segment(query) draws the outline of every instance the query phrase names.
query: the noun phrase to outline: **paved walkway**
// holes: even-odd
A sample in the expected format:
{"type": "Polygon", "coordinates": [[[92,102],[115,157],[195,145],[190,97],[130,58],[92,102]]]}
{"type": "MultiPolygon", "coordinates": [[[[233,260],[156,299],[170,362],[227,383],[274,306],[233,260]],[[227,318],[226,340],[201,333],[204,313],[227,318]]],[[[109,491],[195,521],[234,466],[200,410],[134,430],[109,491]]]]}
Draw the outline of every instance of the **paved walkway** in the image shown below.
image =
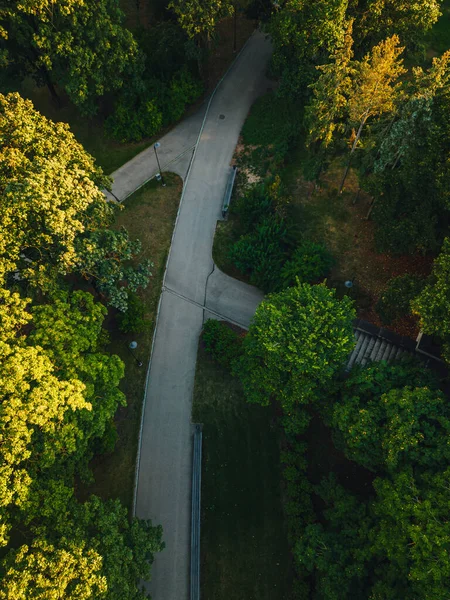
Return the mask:
{"type": "MultiPolygon", "coordinates": [[[[187,172],[200,131],[207,105],[208,98],[197,112],[181,122],[160,140],[161,145],[158,151],[158,156],[162,170],[175,172],[184,178],[187,172]]],[[[112,190],[115,197],[122,201],[144,184],[159,171],[153,146],[153,144],[124,165],[112,173],[113,183],[112,190]]],[[[113,197],[106,191],[107,196],[113,197]]]]}
{"type": "MultiPolygon", "coordinates": [[[[228,277],[213,266],[211,251],[216,222],[220,215],[221,203],[230,162],[243,122],[254,99],[270,85],[263,74],[272,49],[264,35],[258,32],[253,36],[221,85],[212,101],[185,186],[179,216],[176,225],[164,283],[148,381],[141,444],[136,505],[136,515],[163,525],[166,548],[156,559],[152,569],[152,581],[147,587],[155,600],[189,600],[191,474],[192,458],[192,428],[190,420],[198,340],[204,318],[222,316],[247,326],[262,296],[258,290],[228,277]]],[[[134,176],[143,178],[139,168],[147,160],[141,156],[133,160],[133,169],[128,176],[127,165],[116,172],[115,190],[122,196],[127,195],[132,186],[134,176]]],[[[189,145],[190,141],[184,142],[178,128],[169,134],[181,142],[178,148],[189,145]]],[[[194,123],[200,123],[193,118],[187,128],[189,141],[194,134],[194,123]]],[[[162,141],[161,149],[166,146],[166,136],[162,141]]]]}

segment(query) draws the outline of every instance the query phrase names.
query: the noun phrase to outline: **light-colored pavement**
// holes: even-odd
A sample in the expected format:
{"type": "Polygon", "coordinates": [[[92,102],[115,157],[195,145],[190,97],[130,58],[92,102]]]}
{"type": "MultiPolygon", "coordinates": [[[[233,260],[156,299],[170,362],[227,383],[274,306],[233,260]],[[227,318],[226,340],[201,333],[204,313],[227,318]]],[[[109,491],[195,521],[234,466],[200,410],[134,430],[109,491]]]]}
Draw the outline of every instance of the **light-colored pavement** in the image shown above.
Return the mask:
{"type": "Polygon", "coordinates": [[[146,586],[155,600],[187,600],[189,587],[192,433],[190,419],[198,340],[204,318],[212,311],[246,326],[262,296],[257,290],[228,277],[213,267],[211,251],[216,221],[219,216],[229,165],[243,122],[254,99],[269,86],[264,74],[271,51],[270,45],[263,34],[255,33],[217,91],[211,104],[184,189],[165,277],[148,381],[142,432],[136,501],[136,515],[163,525],[166,549],[156,558],[152,568],[152,582],[146,586]]]}
{"type": "MultiPolygon", "coordinates": [[[[158,150],[158,156],[162,171],[173,171],[184,177],[187,172],[202,123],[207,105],[207,99],[196,113],[183,120],[160,140],[161,145],[158,150]]],[[[106,192],[106,196],[123,200],[145,183],[159,171],[153,146],[153,144],[124,165],[112,173],[113,183],[112,189],[114,196],[106,192]]]]}
{"type": "Polygon", "coordinates": [[[230,277],[222,272],[215,266],[214,270],[208,279],[206,291],[206,300],[205,304],[209,311],[215,314],[209,314],[206,318],[215,318],[216,315],[236,323],[247,329],[259,303],[262,301],[264,295],[261,291],[254,287],[230,277]]]}

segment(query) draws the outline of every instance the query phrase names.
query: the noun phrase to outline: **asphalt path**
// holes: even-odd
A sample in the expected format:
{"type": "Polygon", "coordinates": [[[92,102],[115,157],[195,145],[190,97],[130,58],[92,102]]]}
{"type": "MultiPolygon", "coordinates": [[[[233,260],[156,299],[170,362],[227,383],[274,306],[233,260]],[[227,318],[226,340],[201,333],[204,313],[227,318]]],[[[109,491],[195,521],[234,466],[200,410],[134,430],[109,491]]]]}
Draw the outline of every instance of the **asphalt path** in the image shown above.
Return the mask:
{"type": "MultiPolygon", "coordinates": [[[[192,438],[191,409],[198,341],[204,318],[226,318],[247,327],[262,296],[258,290],[228,277],[214,267],[211,252],[216,223],[219,218],[230,162],[245,118],[254,99],[271,85],[265,78],[265,70],[272,48],[262,33],[257,32],[252,37],[217,90],[207,113],[186,181],[164,280],[147,384],[138,469],[136,500],[136,515],[163,526],[166,549],[156,557],[152,570],[152,581],[146,585],[154,600],[188,600],[189,592],[192,438]]],[[[121,193],[126,194],[129,184],[124,182],[121,193]]]]}

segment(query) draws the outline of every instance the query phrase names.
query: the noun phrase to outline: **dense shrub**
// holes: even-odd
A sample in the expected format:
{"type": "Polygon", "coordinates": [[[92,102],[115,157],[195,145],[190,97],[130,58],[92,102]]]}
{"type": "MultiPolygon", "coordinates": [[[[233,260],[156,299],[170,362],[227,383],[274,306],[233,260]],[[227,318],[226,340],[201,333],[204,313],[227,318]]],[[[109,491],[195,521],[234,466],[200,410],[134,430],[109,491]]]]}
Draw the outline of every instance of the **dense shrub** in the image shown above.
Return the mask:
{"type": "Polygon", "coordinates": [[[284,219],[273,215],[262,220],[252,232],[242,236],[230,249],[230,259],[237,268],[244,273],[249,274],[251,283],[259,287],[266,292],[276,290],[280,285],[280,277],[281,269],[285,260],[288,248],[287,227],[284,219]]]}
{"type": "Polygon", "coordinates": [[[388,325],[398,318],[403,317],[411,313],[411,301],[418,296],[425,286],[425,281],[421,278],[417,276],[407,274],[389,280],[388,286],[381,296],[376,306],[377,312],[384,324],[388,325]]]}
{"type": "Polygon", "coordinates": [[[212,319],[210,319],[204,324],[202,338],[205,349],[217,363],[226,368],[230,369],[233,361],[239,356],[241,352],[242,338],[223,322],[212,319]]]}
{"type": "Polygon", "coordinates": [[[239,195],[230,205],[230,212],[239,218],[239,225],[244,233],[248,233],[257,223],[273,214],[274,210],[273,202],[267,191],[267,187],[265,183],[250,186],[243,195],[239,195]]]}
{"type": "Polygon", "coordinates": [[[151,323],[145,319],[145,304],[135,292],[128,291],[128,307],[126,312],[120,314],[118,318],[118,323],[120,331],[124,333],[142,333],[150,327],[151,323]]]}
{"type": "Polygon", "coordinates": [[[195,101],[203,93],[203,86],[200,80],[194,77],[187,68],[183,68],[174,75],[169,84],[166,93],[167,99],[163,106],[160,106],[163,116],[164,123],[169,124],[180,119],[183,115],[187,105],[195,101]]]}
{"type": "Polygon", "coordinates": [[[121,142],[136,142],[141,140],[146,137],[150,137],[159,131],[163,123],[163,116],[154,99],[137,95],[133,97],[131,94],[125,94],[117,100],[114,112],[105,120],[105,129],[108,135],[121,142]]]}
{"type": "Polygon", "coordinates": [[[187,35],[179,24],[169,21],[165,21],[158,23],[152,23],[152,27],[138,29],[135,34],[140,49],[143,53],[145,57],[145,65],[144,78],[147,80],[154,78],[164,81],[170,80],[175,73],[179,70],[182,65],[190,66],[191,61],[195,67],[195,60],[192,60],[187,49],[190,44],[187,35]]]}
{"type": "Polygon", "coordinates": [[[291,257],[284,265],[281,272],[281,279],[284,287],[288,287],[295,284],[297,278],[303,283],[312,283],[317,281],[327,275],[333,263],[333,258],[325,246],[305,239],[294,252],[291,257]]]}

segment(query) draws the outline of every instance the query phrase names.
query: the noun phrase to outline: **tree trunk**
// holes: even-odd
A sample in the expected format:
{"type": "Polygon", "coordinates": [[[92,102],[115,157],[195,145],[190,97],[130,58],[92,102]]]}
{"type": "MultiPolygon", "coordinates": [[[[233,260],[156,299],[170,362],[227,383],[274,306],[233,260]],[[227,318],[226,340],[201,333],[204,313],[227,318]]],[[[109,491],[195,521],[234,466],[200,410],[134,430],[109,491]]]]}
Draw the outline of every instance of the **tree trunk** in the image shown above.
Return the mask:
{"type": "Polygon", "coordinates": [[[352,202],[352,203],[354,206],[357,202],[359,198],[361,190],[361,188],[359,185],[357,193],[352,202]]]}
{"type": "Polygon", "coordinates": [[[365,220],[369,220],[375,203],[375,198],[373,198],[370,205],[369,209],[365,218],[367,219],[365,220]]]}
{"type": "Polygon", "coordinates": [[[44,66],[41,71],[46,85],[51,95],[53,100],[58,108],[61,108],[62,103],[60,98],[56,91],[56,90],[48,72],[46,68],[44,66]]]}
{"type": "Polygon", "coordinates": [[[367,115],[364,115],[359,127],[357,134],[352,146],[348,162],[339,190],[338,195],[342,194],[343,188],[350,168],[352,160],[353,154],[360,139],[363,128],[367,119],[367,115]]]}

